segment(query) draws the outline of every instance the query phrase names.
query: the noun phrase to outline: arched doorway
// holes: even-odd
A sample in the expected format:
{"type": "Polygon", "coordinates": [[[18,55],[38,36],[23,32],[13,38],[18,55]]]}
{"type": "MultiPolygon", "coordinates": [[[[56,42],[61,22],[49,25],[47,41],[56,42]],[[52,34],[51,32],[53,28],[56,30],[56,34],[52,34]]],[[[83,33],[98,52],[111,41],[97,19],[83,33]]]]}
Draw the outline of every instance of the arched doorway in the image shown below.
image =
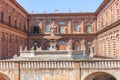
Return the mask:
{"type": "Polygon", "coordinates": [[[4,74],[0,73],[0,80],[11,80],[8,78],[9,77],[4,74]]]}
{"type": "Polygon", "coordinates": [[[116,80],[115,77],[110,74],[102,72],[95,72],[97,73],[93,73],[86,77],[84,80],[116,80]]]}

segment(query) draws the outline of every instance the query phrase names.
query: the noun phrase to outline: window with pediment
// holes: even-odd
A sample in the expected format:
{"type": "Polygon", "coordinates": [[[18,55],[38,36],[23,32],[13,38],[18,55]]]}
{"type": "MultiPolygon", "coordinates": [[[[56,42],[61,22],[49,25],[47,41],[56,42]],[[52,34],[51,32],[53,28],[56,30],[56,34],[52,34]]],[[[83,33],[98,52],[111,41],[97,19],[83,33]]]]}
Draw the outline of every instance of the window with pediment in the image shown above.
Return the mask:
{"type": "Polygon", "coordinates": [[[91,22],[87,22],[86,25],[86,31],[87,33],[91,33],[92,29],[91,24],[91,22]]]}
{"type": "Polygon", "coordinates": [[[62,34],[66,33],[65,27],[66,29],[65,25],[66,27],[66,23],[62,21],[58,23],[59,27],[59,31],[61,35],[62,34]]]}

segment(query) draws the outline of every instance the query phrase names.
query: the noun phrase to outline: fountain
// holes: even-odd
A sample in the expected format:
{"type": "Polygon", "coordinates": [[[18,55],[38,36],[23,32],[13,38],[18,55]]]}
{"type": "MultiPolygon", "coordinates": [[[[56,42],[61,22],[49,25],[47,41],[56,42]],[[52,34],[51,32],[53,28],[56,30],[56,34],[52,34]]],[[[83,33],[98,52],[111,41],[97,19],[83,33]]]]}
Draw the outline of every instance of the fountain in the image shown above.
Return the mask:
{"type": "Polygon", "coordinates": [[[56,41],[61,38],[63,37],[59,36],[55,36],[55,32],[56,26],[55,27],[52,23],[49,27],[50,27],[50,36],[46,36],[42,37],[44,38],[50,41],[50,43],[49,41],[50,46],[49,50],[52,51],[57,50],[56,46],[57,42],[56,41]]]}
{"type": "Polygon", "coordinates": [[[66,42],[66,50],[57,50],[56,45],[57,44],[57,40],[61,39],[63,37],[61,36],[56,36],[55,33],[56,26],[53,24],[52,24],[48,27],[50,27],[50,34],[49,36],[45,36],[42,38],[49,40],[49,44],[50,44],[49,50],[42,50],[40,46],[40,48],[37,48],[37,50],[33,50],[33,48],[30,49],[32,50],[27,50],[27,49],[26,47],[23,51],[21,46],[20,49],[20,57],[17,59],[21,59],[22,61],[22,59],[33,60],[60,60],[58,59],[62,60],[60,59],[64,60],[77,59],[79,59],[83,57],[83,50],[72,50],[72,42],[73,42],[71,38],[68,42],[67,44],[66,42]]]}

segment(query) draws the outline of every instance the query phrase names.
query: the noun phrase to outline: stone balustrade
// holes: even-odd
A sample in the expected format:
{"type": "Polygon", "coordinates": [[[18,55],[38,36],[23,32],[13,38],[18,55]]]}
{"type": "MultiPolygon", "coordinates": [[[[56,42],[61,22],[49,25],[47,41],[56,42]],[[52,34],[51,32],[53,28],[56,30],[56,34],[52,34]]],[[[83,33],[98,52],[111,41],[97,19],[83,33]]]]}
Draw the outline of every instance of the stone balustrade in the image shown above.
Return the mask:
{"type": "Polygon", "coordinates": [[[80,64],[80,68],[90,68],[88,69],[92,68],[96,69],[95,68],[97,69],[100,68],[104,69],[111,68],[120,68],[120,61],[116,60],[100,60],[96,61],[81,61],[80,64]]]}
{"type": "Polygon", "coordinates": [[[2,69],[6,68],[4,69],[11,68],[9,69],[14,68],[14,62],[10,62],[9,60],[9,62],[5,61],[0,61],[0,69],[2,69]]]}
{"type": "Polygon", "coordinates": [[[59,68],[74,68],[74,62],[67,62],[63,61],[57,62],[49,61],[45,61],[47,62],[20,62],[20,68],[47,68],[47,69],[51,68],[49,69],[54,68],[52,69],[59,68]]]}
{"type": "Polygon", "coordinates": [[[110,68],[108,69],[112,68],[110,69],[115,68],[120,68],[120,60],[81,60],[77,61],[79,60],[75,61],[76,60],[72,61],[0,61],[0,69],[4,69],[5,67],[5,69],[9,68],[10,69],[15,68],[15,64],[17,64],[17,65],[21,67],[19,68],[34,68],[38,69],[36,68],[41,69],[50,69],[65,68],[71,69],[75,68],[75,65],[76,63],[80,65],[78,66],[83,69],[88,69],[86,68],[91,69],[106,69],[110,68]]]}

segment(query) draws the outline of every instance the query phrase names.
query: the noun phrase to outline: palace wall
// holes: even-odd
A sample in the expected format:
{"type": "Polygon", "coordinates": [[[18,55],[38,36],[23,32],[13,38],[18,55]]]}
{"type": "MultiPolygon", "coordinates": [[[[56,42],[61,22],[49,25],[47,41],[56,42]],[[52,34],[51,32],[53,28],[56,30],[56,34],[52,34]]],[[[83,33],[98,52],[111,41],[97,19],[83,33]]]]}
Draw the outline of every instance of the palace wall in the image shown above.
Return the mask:
{"type": "Polygon", "coordinates": [[[72,49],[75,50],[85,49],[86,53],[89,53],[88,48],[88,44],[86,43],[92,43],[93,41],[96,37],[96,27],[97,29],[96,24],[97,26],[96,21],[96,17],[94,13],[78,13],[80,14],[76,13],[72,14],[72,13],[55,13],[51,14],[31,14],[31,16],[29,16],[29,35],[30,33],[29,38],[29,49],[31,49],[33,45],[34,47],[36,42],[37,44],[37,46],[42,48],[44,50],[48,49],[49,45],[49,40],[44,39],[43,36],[50,35],[50,30],[49,26],[52,24],[54,24],[56,27],[55,34],[63,37],[59,40],[57,40],[57,46],[58,50],[65,50],[66,48],[66,44],[71,38],[73,41],[72,49]]]}
{"type": "Polygon", "coordinates": [[[20,45],[24,47],[27,46],[27,33],[26,33],[28,30],[27,18],[27,14],[21,6],[19,5],[18,4],[16,1],[12,0],[0,0],[0,59],[4,59],[11,58],[16,55],[19,55],[19,51],[20,45]]]}
{"type": "Polygon", "coordinates": [[[97,16],[97,47],[96,45],[97,49],[97,55],[112,57],[119,57],[120,55],[120,33],[119,35],[120,31],[120,0],[111,0],[100,12],[97,16]]]}

